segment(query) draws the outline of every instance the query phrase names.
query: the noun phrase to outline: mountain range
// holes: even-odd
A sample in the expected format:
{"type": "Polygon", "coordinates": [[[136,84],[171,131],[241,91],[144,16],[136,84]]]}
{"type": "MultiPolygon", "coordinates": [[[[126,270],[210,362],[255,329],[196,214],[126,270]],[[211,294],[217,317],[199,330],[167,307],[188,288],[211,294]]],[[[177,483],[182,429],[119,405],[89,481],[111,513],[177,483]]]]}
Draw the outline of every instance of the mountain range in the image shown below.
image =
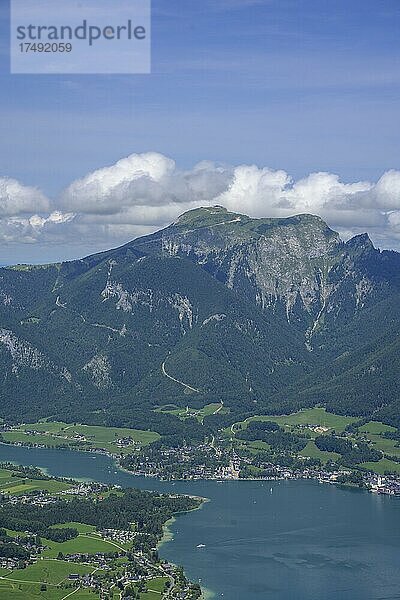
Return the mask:
{"type": "Polygon", "coordinates": [[[345,243],[321,218],[305,214],[283,219],[254,219],[217,206],[190,210],[165,229],[133,241],[121,247],[75,261],[37,266],[19,265],[0,269],[0,417],[9,421],[34,420],[44,417],[75,421],[154,428],[162,432],[171,427],[172,417],[156,410],[166,405],[200,407],[212,402],[223,402],[226,411],[208,417],[209,426],[223,426],[245,415],[280,413],[318,404],[338,413],[371,417],[400,425],[398,382],[400,351],[400,253],[375,249],[367,234],[356,236],[345,243]]]}

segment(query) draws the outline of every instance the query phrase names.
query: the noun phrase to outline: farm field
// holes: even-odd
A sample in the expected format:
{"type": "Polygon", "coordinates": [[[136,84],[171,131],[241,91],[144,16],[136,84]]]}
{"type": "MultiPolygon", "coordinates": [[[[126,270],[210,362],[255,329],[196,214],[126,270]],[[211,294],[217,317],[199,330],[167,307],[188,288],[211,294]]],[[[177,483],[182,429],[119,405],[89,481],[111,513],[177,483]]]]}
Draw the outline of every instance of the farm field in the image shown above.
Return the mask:
{"type": "Polygon", "coordinates": [[[370,421],[361,426],[357,428],[359,432],[364,432],[372,434],[376,434],[378,435],[382,433],[389,432],[395,432],[396,428],[378,421],[370,421]]]}
{"type": "MultiPolygon", "coordinates": [[[[79,589],[78,591],[74,593],[73,598],[70,599],[72,600],[91,600],[98,599],[99,595],[96,593],[88,589],[79,589]]],[[[116,599],[119,598],[119,594],[115,594],[114,596],[116,599]]]]}
{"type": "Polygon", "coordinates": [[[141,593],[140,596],[140,600],[160,600],[162,592],[164,589],[165,584],[169,579],[165,577],[157,577],[147,582],[147,592],[141,593]]]}
{"type": "Polygon", "coordinates": [[[72,486],[67,483],[54,480],[50,480],[34,479],[18,476],[13,471],[5,469],[0,469],[0,491],[13,495],[19,495],[38,490],[46,490],[51,493],[59,493],[68,489],[72,486]]]}
{"type": "MultiPolygon", "coordinates": [[[[67,595],[68,591],[52,586],[47,586],[47,590],[41,590],[42,584],[26,583],[0,578],[0,600],[21,600],[61,600],[67,595]]],[[[77,593],[74,598],[77,599],[77,593]]]]}
{"type": "Polygon", "coordinates": [[[95,526],[77,522],[66,522],[68,523],[63,523],[52,526],[58,528],[56,529],[65,528],[72,528],[76,529],[79,533],[88,533],[95,532],[96,530],[95,526]]]}
{"type": "Polygon", "coordinates": [[[340,455],[334,452],[329,452],[320,450],[315,444],[314,441],[310,440],[304,449],[299,452],[300,456],[312,458],[316,458],[320,459],[324,464],[329,460],[334,460],[338,459],[340,455]]]}
{"type": "Polygon", "coordinates": [[[386,471],[395,472],[400,474],[400,463],[395,462],[390,460],[386,458],[382,458],[380,461],[376,462],[362,463],[360,466],[366,469],[371,470],[379,474],[384,475],[386,471]]]}
{"type": "Polygon", "coordinates": [[[234,425],[235,430],[246,428],[249,422],[254,421],[272,421],[285,428],[290,429],[300,426],[321,427],[338,432],[342,432],[348,425],[356,422],[359,418],[333,414],[327,412],[325,408],[315,407],[316,408],[305,409],[289,415],[267,415],[251,417],[234,425]]]}
{"type": "Polygon", "coordinates": [[[43,557],[48,558],[56,558],[60,552],[65,555],[79,553],[87,554],[106,553],[118,551],[120,550],[120,546],[104,540],[99,535],[82,533],[77,537],[61,543],[44,539],[43,542],[48,548],[43,553],[43,557]]]}
{"type": "Polygon", "coordinates": [[[396,440],[385,438],[379,435],[372,434],[368,434],[368,438],[372,443],[375,448],[390,456],[399,457],[400,459],[400,447],[398,446],[399,442],[396,440]]]}
{"type": "Polygon", "coordinates": [[[72,573],[76,573],[82,575],[90,573],[94,571],[93,566],[67,562],[60,560],[42,559],[24,569],[16,569],[9,575],[3,578],[10,581],[16,581],[38,583],[43,583],[51,585],[58,585],[66,579],[72,573]]]}
{"type": "Polygon", "coordinates": [[[62,447],[68,445],[77,447],[78,443],[72,440],[69,442],[61,438],[46,434],[30,434],[25,432],[22,428],[2,433],[2,437],[4,441],[13,443],[18,442],[23,442],[24,444],[50,445],[54,447],[62,447]]]}
{"type": "Polygon", "coordinates": [[[134,444],[145,446],[159,439],[159,434],[155,432],[123,428],[117,428],[97,426],[91,426],[80,424],[69,424],[62,422],[43,422],[25,424],[15,429],[3,432],[2,437],[5,442],[50,446],[55,447],[67,446],[76,449],[100,448],[114,454],[121,454],[130,452],[134,444]],[[117,445],[117,441],[122,439],[129,439],[133,442],[128,445],[117,445]]]}
{"type": "Polygon", "coordinates": [[[204,420],[204,418],[213,414],[225,414],[229,413],[229,409],[222,404],[224,403],[211,403],[199,409],[195,408],[187,407],[185,408],[175,407],[172,405],[167,405],[163,407],[158,408],[156,412],[165,412],[174,415],[183,420],[190,417],[195,417],[201,424],[204,420]]]}

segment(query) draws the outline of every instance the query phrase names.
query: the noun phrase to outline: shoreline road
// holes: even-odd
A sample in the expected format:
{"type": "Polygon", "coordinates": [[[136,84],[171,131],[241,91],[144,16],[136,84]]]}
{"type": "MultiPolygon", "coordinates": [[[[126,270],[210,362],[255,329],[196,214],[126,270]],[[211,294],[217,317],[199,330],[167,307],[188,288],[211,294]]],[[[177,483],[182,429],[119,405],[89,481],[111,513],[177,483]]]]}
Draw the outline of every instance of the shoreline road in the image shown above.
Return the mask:
{"type": "Polygon", "coordinates": [[[165,359],[161,366],[161,370],[163,375],[173,381],[179,384],[189,390],[198,393],[201,391],[179,380],[168,374],[165,368],[165,359]]]}

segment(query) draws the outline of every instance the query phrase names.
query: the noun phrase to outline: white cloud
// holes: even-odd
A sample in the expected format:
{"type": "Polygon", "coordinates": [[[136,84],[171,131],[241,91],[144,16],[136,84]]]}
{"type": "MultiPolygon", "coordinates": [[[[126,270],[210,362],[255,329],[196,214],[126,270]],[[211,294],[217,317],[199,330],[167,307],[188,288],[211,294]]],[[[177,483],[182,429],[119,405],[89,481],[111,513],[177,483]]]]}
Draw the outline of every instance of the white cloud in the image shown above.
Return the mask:
{"type": "Polygon", "coordinates": [[[383,174],[383,175],[378,181],[374,188],[372,196],[372,201],[375,201],[377,206],[378,206],[384,210],[393,210],[400,209],[400,171],[390,170],[383,174]]]}
{"type": "Polygon", "coordinates": [[[384,219],[383,206],[378,206],[373,197],[375,187],[369,182],[342,183],[337,175],[324,172],[313,173],[295,183],[285,171],[272,171],[266,168],[260,169],[254,166],[240,166],[235,169],[231,186],[216,200],[232,210],[248,212],[253,216],[285,217],[298,213],[307,213],[316,214],[324,218],[332,227],[341,228],[371,226],[382,225],[384,219]]]}
{"type": "Polygon", "coordinates": [[[35,243],[41,240],[48,241],[52,236],[55,243],[65,243],[69,235],[69,231],[61,228],[61,226],[66,226],[74,220],[75,216],[73,213],[62,213],[59,211],[55,211],[46,216],[36,214],[26,217],[16,216],[0,218],[0,242],[11,243],[35,243]]]}
{"type": "Polygon", "coordinates": [[[231,210],[257,217],[284,217],[299,213],[310,213],[319,215],[346,238],[366,230],[381,247],[400,248],[400,171],[388,171],[375,183],[366,181],[342,182],[337,175],[324,172],[313,173],[295,182],[285,170],[274,170],[253,165],[226,166],[204,161],[187,170],[180,170],[173,160],[161,154],[154,153],[134,154],[110,166],[96,170],[71,183],[61,195],[50,203],[43,193],[9,178],[0,178],[0,239],[5,243],[37,243],[49,246],[64,245],[79,248],[98,250],[117,245],[160,228],[175,220],[179,214],[198,206],[220,204],[231,210]]]}
{"type": "Polygon", "coordinates": [[[275,216],[279,211],[279,203],[285,191],[291,183],[291,179],[285,171],[273,171],[267,168],[260,169],[255,166],[250,166],[245,165],[234,168],[233,175],[231,181],[227,189],[216,198],[217,203],[223,205],[232,210],[240,212],[241,211],[251,213],[251,216],[275,216]]]}
{"type": "Polygon", "coordinates": [[[133,207],[146,207],[146,208],[197,202],[206,202],[224,189],[228,182],[228,170],[216,167],[210,162],[199,163],[191,171],[178,171],[174,161],[158,153],[147,153],[145,154],[134,154],[119,161],[114,165],[97,170],[74,182],[62,193],[61,202],[65,208],[85,214],[102,215],[116,215],[124,212],[128,219],[133,207]]]}
{"type": "Polygon", "coordinates": [[[27,213],[34,211],[48,211],[50,206],[49,201],[42,192],[35,188],[22,185],[17,180],[7,177],[0,177],[0,216],[10,216],[27,213]]]}

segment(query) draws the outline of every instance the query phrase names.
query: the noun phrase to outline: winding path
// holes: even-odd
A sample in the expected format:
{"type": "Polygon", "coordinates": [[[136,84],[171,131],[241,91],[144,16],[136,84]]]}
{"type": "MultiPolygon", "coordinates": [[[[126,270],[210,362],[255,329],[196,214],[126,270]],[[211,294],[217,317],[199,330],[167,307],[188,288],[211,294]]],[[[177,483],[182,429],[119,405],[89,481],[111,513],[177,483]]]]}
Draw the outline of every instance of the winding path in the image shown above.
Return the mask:
{"type": "Polygon", "coordinates": [[[197,389],[175,378],[167,373],[165,367],[165,359],[161,366],[161,368],[162,374],[171,380],[179,384],[189,390],[198,393],[201,391],[197,389]]]}
{"type": "Polygon", "coordinates": [[[220,404],[220,406],[212,413],[213,415],[217,414],[221,411],[224,406],[224,403],[221,399],[220,404]]]}

